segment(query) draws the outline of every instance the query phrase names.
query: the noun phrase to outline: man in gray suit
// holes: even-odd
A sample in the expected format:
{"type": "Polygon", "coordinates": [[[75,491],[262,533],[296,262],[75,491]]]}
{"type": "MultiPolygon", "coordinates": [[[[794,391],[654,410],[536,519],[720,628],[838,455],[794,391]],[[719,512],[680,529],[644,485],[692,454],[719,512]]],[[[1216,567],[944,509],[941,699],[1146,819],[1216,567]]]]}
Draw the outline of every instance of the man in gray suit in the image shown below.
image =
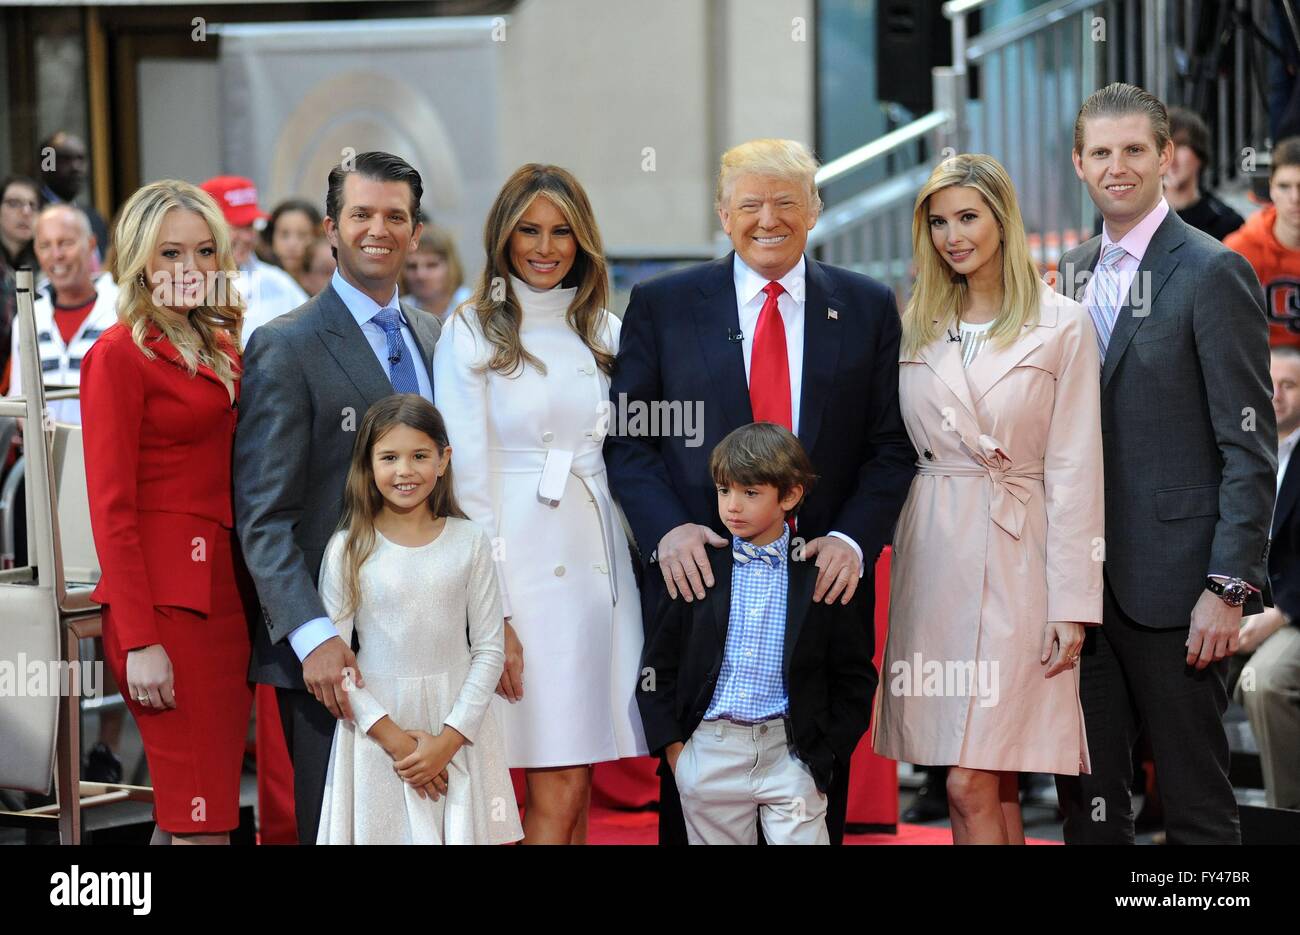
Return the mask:
{"type": "Polygon", "coordinates": [[[417,222],[422,185],[418,172],[398,156],[369,151],[330,171],[324,226],[339,264],[330,285],[301,307],[258,327],[247,346],[235,447],[234,504],[241,547],[261,600],[265,625],[256,627],[251,676],[257,682],[276,686],[282,724],[294,766],[295,804],[300,844],[314,844],[336,718],[351,717],[344,672],[361,685],[354,650],[338,636],[316,589],[324,550],[340,519],[345,481],[358,426],[369,406],[394,392],[417,392],[432,402],[431,361],[439,331],[437,318],[399,303],[396,284],[407,253],[417,245],[423,226],[417,222]]]}
{"type": "Polygon", "coordinates": [[[1276,473],[1276,432],[1271,397],[1267,324],[1259,282],[1243,258],[1179,219],[1162,197],[1162,180],[1173,151],[1165,105],[1141,88],[1114,83],[1088,97],[1075,124],[1073,164],[1105,221],[1103,233],[1065,254],[1060,265],[1062,290],[1089,306],[1102,354],[1101,392],[1106,498],[1104,623],[1089,630],[1082,653],[1081,693],[1092,773],[1057,780],[1068,843],[1133,843],[1134,833],[1130,793],[1133,747],[1140,727],[1150,733],[1170,843],[1240,843],[1237,809],[1228,777],[1229,750],[1221,718],[1226,705],[1226,660],[1235,650],[1243,613],[1258,613],[1269,601],[1266,559],[1276,473]]]}

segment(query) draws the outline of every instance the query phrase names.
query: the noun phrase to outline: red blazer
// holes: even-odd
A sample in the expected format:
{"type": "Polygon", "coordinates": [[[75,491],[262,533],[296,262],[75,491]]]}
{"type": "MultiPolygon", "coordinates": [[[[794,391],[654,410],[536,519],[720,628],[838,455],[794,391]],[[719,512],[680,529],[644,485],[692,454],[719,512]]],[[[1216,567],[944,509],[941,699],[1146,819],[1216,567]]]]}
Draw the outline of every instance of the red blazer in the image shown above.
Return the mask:
{"type": "Polygon", "coordinates": [[[155,625],[154,607],[175,606],[208,613],[212,582],[209,560],[218,535],[228,535],[232,525],[231,457],[237,410],[222,382],[204,365],[191,377],[174,345],[152,325],[144,343],[156,354],[149,360],[131,338],[130,330],[119,323],[107,329],[86,354],[81,366],[81,406],[91,525],[103,575],[92,597],[113,609],[114,628],[122,651],[161,642],[155,625]]]}

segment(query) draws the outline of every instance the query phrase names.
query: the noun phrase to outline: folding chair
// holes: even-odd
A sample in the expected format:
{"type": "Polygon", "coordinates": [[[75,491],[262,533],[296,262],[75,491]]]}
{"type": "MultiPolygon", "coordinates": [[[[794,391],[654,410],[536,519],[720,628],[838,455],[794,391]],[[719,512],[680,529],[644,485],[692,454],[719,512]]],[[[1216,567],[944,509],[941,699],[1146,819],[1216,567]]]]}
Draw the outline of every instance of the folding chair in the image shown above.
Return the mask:
{"type": "MultiPolygon", "coordinates": [[[[48,795],[53,781],[57,791],[57,804],[19,811],[0,811],[0,825],[57,831],[61,844],[81,843],[83,809],[127,800],[153,802],[153,789],[121,784],[88,783],[80,781],[82,686],[79,645],[101,635],[101,610],[90,597],[99,571],[90,530],[79,427],[50,425],[46,400],[76,397],[77,389],[46,392],[40,381],[30,381],[24,397],[0,400],[0,415],[26,419],[22,471],[26,492],[28,560],[24,567],[0,569],[0,666],[13,667],[15,691],[0,702],[0,787],[48,795]],[[33,665],[46,674],[45,691],[25,692],[33,665]],[[66,673],[66,689],[59,683],[66,673]]],[[[30,270],[18,270],[17,321],[22,369],[28,373],[40,373],[33,305],[33,277],[30,270]]],[[[102,708],[123,703],[120,696],[88,700],[87,705],[102,708]]]]}

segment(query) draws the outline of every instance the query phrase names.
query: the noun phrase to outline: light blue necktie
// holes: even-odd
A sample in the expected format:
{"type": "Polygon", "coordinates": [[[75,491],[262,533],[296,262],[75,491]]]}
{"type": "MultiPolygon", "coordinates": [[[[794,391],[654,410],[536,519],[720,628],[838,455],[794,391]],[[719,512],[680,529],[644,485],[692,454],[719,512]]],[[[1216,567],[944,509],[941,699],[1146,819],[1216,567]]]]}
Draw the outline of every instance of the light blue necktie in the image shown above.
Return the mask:
{"type": "Polygon", "coordinates": [[[1119,262],[1128,254],[1124,247],[1112,243],[1104,251],[1095,273],[1089,311],[1095,324],[1101,362],[1105,361],[1108,344],[1121,307],[1119,262]]]}
{"type": "Polygon", "coordinates": [[[733,538],[733,557],[736,563],[744,565],[758,559],[770,567],[776,567],[780,564],[782,557],[781,549],[774,543],[762,546],[758,546],[738,538],[733,538]]]}
{"type": "Polygon", "coordinates": [[[402,321],[399,311],[386,307],[373,317],[372,321],[382,327],[386,336],[390,380],[396,393],[419,393],[419,386],[414,363],[408,350],[402,334],[402,321]]]}

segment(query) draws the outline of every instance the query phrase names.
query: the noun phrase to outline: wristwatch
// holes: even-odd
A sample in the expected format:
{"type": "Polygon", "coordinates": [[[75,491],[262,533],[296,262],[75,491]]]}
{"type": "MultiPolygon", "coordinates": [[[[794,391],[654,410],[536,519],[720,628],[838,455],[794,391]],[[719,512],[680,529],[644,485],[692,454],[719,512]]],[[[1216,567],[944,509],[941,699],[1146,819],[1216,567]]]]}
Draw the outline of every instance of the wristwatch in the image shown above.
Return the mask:
{"type": "Polygon", "coordinates": [[[1228,578],[1222,581],[1212,577],[1206,577],[1206,588],[1218,596],[1228,605],[1232,607],[1241,607],[1247,600],[1253,588],[1244,580],[1237,578],[1228,578]]]}

